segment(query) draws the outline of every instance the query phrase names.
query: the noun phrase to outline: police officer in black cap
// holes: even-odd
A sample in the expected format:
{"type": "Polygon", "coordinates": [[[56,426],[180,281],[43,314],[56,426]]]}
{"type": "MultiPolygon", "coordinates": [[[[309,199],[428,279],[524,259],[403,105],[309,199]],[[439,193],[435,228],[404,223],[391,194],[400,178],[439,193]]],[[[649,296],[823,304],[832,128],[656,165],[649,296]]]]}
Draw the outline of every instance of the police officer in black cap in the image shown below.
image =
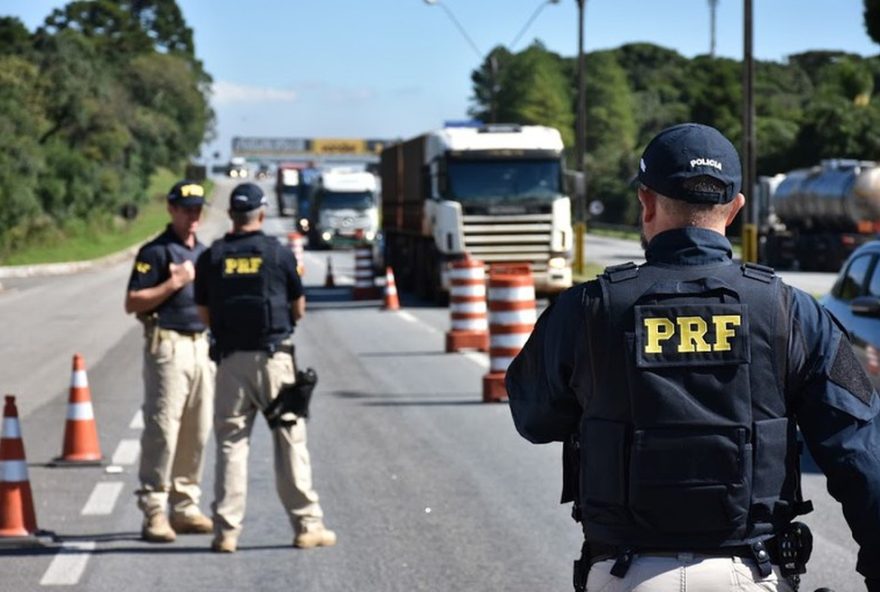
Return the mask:
{"type": "MultiPolygon", "coordinates": [[[[214,425],[217,443],[214,513],[214,537],[212,548],[215,552],[230,553],[236,551],[245,511],[249,438],[258,411],[263,411],[296,381],[291,337],[295,323],[305,313],[305,299],[294,255],[276,239],[261,232],[268,202],[261,189],[251,182],[234,187],[230,198],[229,213],[233,226],[232,232],[214,243],[196,262],[195,300],[200,314],[215,338],[218,363],[214,425]]],[[[324,527],[322,510],[312,483],[305,422],[302,418],[290,417],[271,431],[274,442],[276,488],[295,534],[292,545],[301,548],[330,546],[336,543],[336,533],[324,527]]]]}
{"type": "Polygon", "coordinates": [[[531,337],[506,374],[513,422],[521,435],[533,443],[565,442],[564,501],[575,501],[574,516],[581,521],[586,541],[575,570],[575,588],[647,591],[790,590],[807,558],[810,532],[793,519],[812,508],[801,498],[797,427],[839,501],[860,549],[857,566],[871,590],[880,590],[880,399],[856,358],[845,333],[810,295],[782,283],[769,267],[734,264],[725,231],[744,203],[739,158],[733,145],[712,127],[687,123],[664,130],[649,143],[640,162],[638,195],[647,263],[611,266],[597,279],[567,290],[540,318],[531,337]]]}
{"type": "Polygon", "coordinates": [[[204,202],[204,188],[195,181],[183,180],[173,186],[166,197],[171,221],[166,230],[139,250],[129,281],[125,302],[125,312],[136,314],[143,323],[145,340],[143,373],[145,392],[143,409],[144,421],[139,472],[138,506],[144,514],[142,537],[148,542],[165,543],[174,541],[177,534],[211,533],[212,523],[199,509],[204,451],[211,428],[214,380],[214,366],[208,355],[207,327],[198,316],[193,296],[194,262],[206,248],[196,237],[204,202]]]}

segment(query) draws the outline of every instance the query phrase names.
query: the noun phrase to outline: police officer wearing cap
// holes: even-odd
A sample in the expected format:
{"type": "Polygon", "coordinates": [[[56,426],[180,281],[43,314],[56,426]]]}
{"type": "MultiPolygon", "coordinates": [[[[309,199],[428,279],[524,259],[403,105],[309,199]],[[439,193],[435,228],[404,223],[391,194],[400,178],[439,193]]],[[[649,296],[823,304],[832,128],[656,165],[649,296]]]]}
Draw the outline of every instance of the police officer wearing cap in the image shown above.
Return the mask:
{"type": "Polygon", "coordinates": [[[143,374],[145,393],[143,408],[144,428],[141,438],[140,483],[138,505],[144,514],[142,537],[149,542],[173,542],[177,533],[210,533],[213,524],[199,509],[203,455],[211,426],[214,380],[214,364],[209,360],[206,327],[198,315],[193,297],[194,263],[205,248],[196,236],[204,201],[204,189],[195,181],[183,180],[173,186],[167,196],[168,210],[171,220],[165,231],[139,249],[129,281],[125,305],[126,312],[135,314],[143,323],[145,340],[143,374]],[[167,514],[170,502],[170,524],[167,514]]]}
{"type": "Polygon", "coordinates": [[[733,145],[712,127],[685,123],[664,130],[648,144],[640,162],[638,195],[646,263],[611,266],[597,279],[571,288],[543,313],[526,345],[506,373],[510,407],[518,433],[533,443],[564,441],[563,501],[574,501],[574,516],[581,521],[586,541],[575,570],[575,589],[660,591],[747,590],[790,590],[807,559],[810,534],[795,518],[812,508],[801,496],[797,428],[827,478],[829,491],[838,499],[860,550],[856,569],[865,576],[869,590],[880,590],[880,399],[857,361],[844,330],[811,296],[782,282],[769,267],[733,263],[731,245],[723,234],[744,203],[739,158],[733,145]]]}
{"type": "MultiPolygon", "coordinates": [[[[270,403],[296,381],[291,337],[295,324],[305,313],[305,297],[293,254],[276,239],[261,232],[268,202],[261,189],[253,183],[244,183],[233,188],[228,212],[234,229],[215,243],[197,260],[195,298],[199,312],[216,340],[218,366],[214,424],[217,443],[213,551],[229,553],[236,551],[245,511],[249,438],[258,411],[266,410],[270,403]]],[[[336,533],[325,528],[317,494],[313,487],[304,419],[294,417],[271,430],[274,447],[276,489],[294,531],[293,545],[302,548],[334,545],[336,533]]]]}

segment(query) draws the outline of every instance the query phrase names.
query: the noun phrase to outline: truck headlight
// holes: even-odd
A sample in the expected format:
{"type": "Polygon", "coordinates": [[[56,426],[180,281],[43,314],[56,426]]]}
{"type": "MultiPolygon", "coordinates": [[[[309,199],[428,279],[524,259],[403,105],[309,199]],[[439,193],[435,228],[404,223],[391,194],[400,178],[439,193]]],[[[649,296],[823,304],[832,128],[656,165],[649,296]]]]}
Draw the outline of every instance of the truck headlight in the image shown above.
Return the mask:
{"type": "Polygon", "coordinates": [[[554,269],[561,269],[566,267],[566,262],[565,258],[561,257],[551,257],[548,262],[548,267],[554,269]]]}
{"type": "Polygon", "coordinates": [[[322,239],[325,241],[330,241],[332,237],[333,236],[331,232],[327,231],[326,231],[322,233],[322,239]]]}
{"type": "Polygon", "coordinates": [[[375,237],[375,232],[371,231],[367,231],[365,234],[365,239],[368,241],[373,241],[375,237]]]}

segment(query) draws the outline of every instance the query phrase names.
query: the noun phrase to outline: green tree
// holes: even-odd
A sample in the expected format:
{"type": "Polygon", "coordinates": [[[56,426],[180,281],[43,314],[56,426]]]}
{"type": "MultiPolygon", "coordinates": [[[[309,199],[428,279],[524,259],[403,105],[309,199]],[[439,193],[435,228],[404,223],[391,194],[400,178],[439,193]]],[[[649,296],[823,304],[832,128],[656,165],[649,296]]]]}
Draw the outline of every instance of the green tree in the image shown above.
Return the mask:
{"type": "Polygon", "coordinates": [[[523,51],[513,56],[501,72],[501,86],[497,93],[498,103],[498,120],[502,122],[543,125],[554,127],[560,131],[565,145],[570,146],[573,142],[574,115],[571,109],[571,99],[569,91],[569,82],[564,75],[561,60],[536,42],[523,51]]]}
{"type": "Polygon", "coordinates": [[[880,43],[880,0],[864,0],[864,22],[867,34],[876,43],[880,43]]]}
{"type": "Polygon", "coordinates": [[[492,49],[479,68],[472,72],[471,77],[473,88],[473,95],[470,100],[472,104],[468,111],[469,115],[481,121],[494,123],[498,122],[497,116],[498,104],[498,97],[501,87],[501,73],[505,72],[512,58],[512,54],[503,46],[498,46],[492,49]]]}

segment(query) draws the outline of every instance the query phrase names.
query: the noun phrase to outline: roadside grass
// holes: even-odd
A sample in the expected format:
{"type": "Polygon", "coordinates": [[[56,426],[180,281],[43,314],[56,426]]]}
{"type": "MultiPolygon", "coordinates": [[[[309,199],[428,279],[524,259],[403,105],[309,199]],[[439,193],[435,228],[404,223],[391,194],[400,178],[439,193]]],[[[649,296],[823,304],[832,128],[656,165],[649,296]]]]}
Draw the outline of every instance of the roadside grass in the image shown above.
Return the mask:
{"type": "MultiPolygon", "coordinates": [[[[56,237],[42,244],[26,247],[6,257],[1,264],[8,265],[26,265],[90,260],[102,257],[142,243],[165,227],[168,221],[165,197],[168,190],[179,178],[174,172],[167,170],[159,170],[152,176],[148,189],[149,201],[139,206],[139,214],[134,220],[128,221],[115,217],[110,223],[106,220],[90,223],[75,223],[68,226],[56,237]]],[[[209,181],[205,181],[206,194],[210,194],[213,184],[209,181]]]]}

